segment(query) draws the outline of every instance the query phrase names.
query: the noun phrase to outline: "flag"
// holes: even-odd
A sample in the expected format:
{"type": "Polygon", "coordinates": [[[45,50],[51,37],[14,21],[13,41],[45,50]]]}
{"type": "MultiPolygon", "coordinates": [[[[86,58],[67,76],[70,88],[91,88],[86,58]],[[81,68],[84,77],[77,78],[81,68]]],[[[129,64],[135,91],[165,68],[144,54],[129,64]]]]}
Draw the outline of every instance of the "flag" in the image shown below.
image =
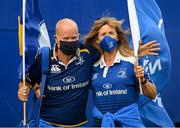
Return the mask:
{"type": "MultiPolygon", "coordinates": [[[[26,65],[26,71],[34,61],[38,50],[39,49],[43,47],[51,47],[50,42],[49,36],[48,33],[45,22],[44,21],[41,16],[38,4],[38,0],[26,0],[25,15],[25,47],[26,65]]],[[[19,46],[20,54],[22,57],[22,47],[23,43],[22,36],[23,38],[22,25],[22,17],[21,15],[19,22],[18,21],[19,25],[18,33],[19,41],[19,46]]]]}
{"type": "MultiPolygon", "coordinates": [[[[22,29],[23,31],[22,22],[22,15],[21,17],[18,23],[19,23],[19,30],[18,30],[20,54],[22,57],[23,50],[22,52],[23,42],[22,37],[24,33],[25,35],[25,59],[26,57],[25,64],[25,70],[28,71],[29,67],[34,63],[35,57],[38,52],[38,50],[44,47],[51,47],[48,32],[44,21],[41,16],[38,4],[38,0],[25,0],[25,31],[23,34],[22,29]]],[[[39,124],[35,124],[37,119],[37,113],[39,112],[40,106],[40,100],[37,99],[34,93],[33,92],[31,100],[27,100],[30,102],[30,108],[29,112],[27,116],[27,127],[30,126],[36,126],[39,124]]],[[[19,79],[20,79],[24,78],[22,76],[22,63],[21,63],[18,70],[19,79]]],[[[22,126],[22,124],[19,125],[22,126]]]]}
{"type": "MultiPolygon", "coordinates": [[[[159,51],[159,55],[157,56],[146,56],[140,59],[141,64],[142,63],[146,73],[150,75],[156,86],[157,92],[160,93],[165,86],[166,86],[170,77],[171,63],[171,56],[167,40],[166,40],[163,21],[161,12],[155,0],[134,0],[135,5],[138,19],[139,25],[140,34],[142,42],[150,42],[148,41],[156,40],[160,45],[161,50],[159,51]]],[[[151,100],[144,96],[140,96],[139,101],[140,109],[140,113],[144,122],[145,126],[160,126],[162,127],[173,126],[173,124],[166,111],[162,103],[161,99],[160,94],[158,94],[155,100],[151,100]]]]}

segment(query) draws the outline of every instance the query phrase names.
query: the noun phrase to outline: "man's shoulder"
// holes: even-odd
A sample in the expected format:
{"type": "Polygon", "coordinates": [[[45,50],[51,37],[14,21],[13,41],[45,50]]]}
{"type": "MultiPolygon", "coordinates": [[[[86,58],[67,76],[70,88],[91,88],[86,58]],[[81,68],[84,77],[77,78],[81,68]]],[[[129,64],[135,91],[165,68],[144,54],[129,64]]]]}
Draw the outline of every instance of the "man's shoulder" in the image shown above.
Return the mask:
{"type": "Polygon", "coordinates": [[[89,53],[95,53],[99,51],[93,46],[89,44],[81,43],[79,45],[80,50],[85,51],[82,49],[87,49],[86,52],[88,49],[89,53]]]}
{"type": "Polygon", "coordinates": [[[88,45],[81,43],[79,45],[80,53],[85,53],[90,54],[90,50],[88,45]]]}

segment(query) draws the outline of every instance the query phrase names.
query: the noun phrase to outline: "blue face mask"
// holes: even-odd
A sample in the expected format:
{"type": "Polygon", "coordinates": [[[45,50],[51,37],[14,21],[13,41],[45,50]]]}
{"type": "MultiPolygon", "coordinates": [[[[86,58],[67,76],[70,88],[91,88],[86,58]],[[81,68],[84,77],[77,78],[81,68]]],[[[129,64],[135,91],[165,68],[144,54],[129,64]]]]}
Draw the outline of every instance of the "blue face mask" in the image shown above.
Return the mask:
{"type": "Polygon", "coordinates": [[[116,39],[112,38],[111,37],[107,35],[108,36],[106,36],[101,40],[100,44],[101,48],[107,52],[111,52],[112,50],[118,46],[118,41],[116,39]]]}

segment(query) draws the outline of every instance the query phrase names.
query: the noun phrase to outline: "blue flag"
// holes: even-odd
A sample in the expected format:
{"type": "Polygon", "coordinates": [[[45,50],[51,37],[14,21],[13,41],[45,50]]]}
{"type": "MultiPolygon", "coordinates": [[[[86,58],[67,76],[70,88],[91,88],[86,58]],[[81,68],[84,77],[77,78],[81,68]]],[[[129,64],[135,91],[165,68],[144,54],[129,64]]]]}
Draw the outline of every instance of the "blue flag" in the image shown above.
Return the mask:
{"type": "MultiPolygon", "coordinates": [[[[35,57],[39,49],[46,47],[49,47],[50,49],[50,41],[47,29],[43,19],[42,18],[39,9],[38,4],[38,0],[26,0],[25,7],[25,56],[26,60],[25,61],[25,65],[26,71],[28,70],[30,66],[34,63],[35,57]]],[[[38,126],[37,122],[36,122],[40,108],[40,100],[37,99],[34,93],[33,94],[33,98],[30,99],[32,100],[28,100],[30,103],[30,110],[27,116],[27,127],[30,126],[38,126]]],[[[20,55],[22,55],[22,47],[21,45],[23,44],[22,39],[23,34],[22,29],[22,16],[21,19],[19,23],[19,39],[20,55]]],[[[19,79],[22,79],[22,62],[18,70],[19,74],[19,79]]]]}
{"type": "MultiPolygon", "coordinates": [[[[156,86],[157,92],[160,93],[162,89],[166,86],[170,77],[171,63],[171,57],[169,48],[168,43],[165,37],[165,34],[163,21],[162,17],[161,12],[155,0],[135,0],[135,5],[139,24],[140,34],[143,43],[144,42],[148,42],[154,40],[156,40],[159,44],[160,42],[160,47],[161,49],[159,53],[159,56],[146,56],[140,59],[141,64],[142,63],[146,73],[150,75],[156,86]]],[[[160,95],[159,93],[155,100],[151,101],[151,100],[144,96],[139,97],[140,113],[143,119],[146,126],[160,126],[162,127],[173,126],[173,124],[166,111],[161,101],[160,95]]]]}
{"type": "MultiPolygon", "coordinates": [[[[50,41],[47,29],[43,19],[42,18],[40,13],[38,4],[38,0],[26,0],[25,15],[25,47],[26,65],[26,71],[34,61],[38,50],[39,49],[43,47],[51,47],[50,42],[50,41]]],[[[22,43],[23,45],[22,38],[23,35],[22,30],[22,16],[19,23],[19,41],[20,55],[22,55],[22,43]]]]}
{"type": "Polygon", "coordinates": [[[38,49],[44,47],[50,47],[50,42],[46,26],[43,19],[42,18],[40,13],[38,4],[38,0],[26,0],[25,17],[25,41],[26,51],[27,57],[26,57],[28,62],[26,62],[30,65],[32,64],[38,49]]]}

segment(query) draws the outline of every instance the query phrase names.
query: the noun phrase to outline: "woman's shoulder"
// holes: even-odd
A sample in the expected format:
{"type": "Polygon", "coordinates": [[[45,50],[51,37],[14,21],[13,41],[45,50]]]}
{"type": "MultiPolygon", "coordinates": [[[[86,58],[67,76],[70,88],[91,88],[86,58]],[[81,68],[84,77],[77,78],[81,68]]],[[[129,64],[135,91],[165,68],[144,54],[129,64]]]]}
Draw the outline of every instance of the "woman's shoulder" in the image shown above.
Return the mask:
{"type": "Polygon", "coordinates": [[[135,63],[136,59],[134,56],[125,56],[121,55],[121,58],[122,60],[130,63],[133,64],[135,63]]]}

